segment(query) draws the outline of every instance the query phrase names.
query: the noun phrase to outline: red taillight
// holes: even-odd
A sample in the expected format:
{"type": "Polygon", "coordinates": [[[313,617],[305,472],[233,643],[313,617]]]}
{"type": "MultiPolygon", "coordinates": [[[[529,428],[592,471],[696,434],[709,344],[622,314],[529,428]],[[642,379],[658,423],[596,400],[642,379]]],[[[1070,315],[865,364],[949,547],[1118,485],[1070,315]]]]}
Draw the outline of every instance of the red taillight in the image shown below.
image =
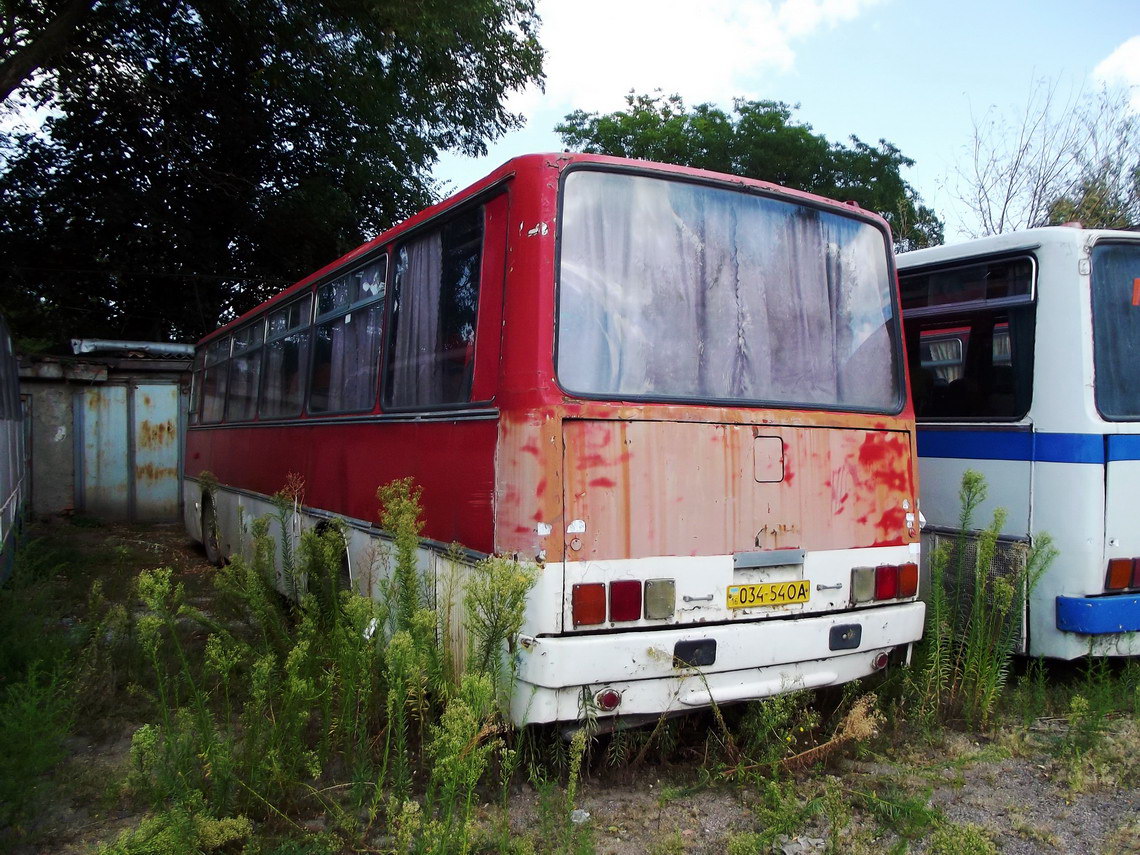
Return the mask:
{"type": "Polygon", "coordinates": [[[1127,588],[1132,583],[1134,560],[1129,558],[1115,558],[1108,561],[1108,570],[1105,587],[1109,590],[1121,590],[1127,588]]]}
{"type": "Polygon", "coordinates": [[[617,622],[638,620],[641,616],[642,604],[642,582],[638,580],[623,580],[609,583],[609,612],[611,621],[617,622]]]}
{"type": "Polygon", "coordinates": [[[898,597],[903,598],[911,597],[916,595],[918,588],[918,565],[914,563],[907,563],[899,566],[898,571],[898,597]]]}
{"type": "Polygon", "coordinates": [[[606,587],[603,583],[575,584],[572,589],[572,618],[575,627],[581,626],[602,624],[605,620],[606,614],[606,587]]]}
{"type": "Polygon", "coordinates": [[[595,698],[596,705],[603,711],[610,712],[616,709],[621,704],[621,694],[612,688],[608,688],[598,693],[595,698]]]}
{"type": "Polygon", "coordinates": [[[891,565],[882,565],[875,568],[875,600],[895,599],[898,595],[898,567],[891,565]]]}
{"type": "Polygon", "coordinates": [[[1133,568],[1131,586],[1135,588],[1140,588],[1140,558],[1133,558],[1133,568]]]}

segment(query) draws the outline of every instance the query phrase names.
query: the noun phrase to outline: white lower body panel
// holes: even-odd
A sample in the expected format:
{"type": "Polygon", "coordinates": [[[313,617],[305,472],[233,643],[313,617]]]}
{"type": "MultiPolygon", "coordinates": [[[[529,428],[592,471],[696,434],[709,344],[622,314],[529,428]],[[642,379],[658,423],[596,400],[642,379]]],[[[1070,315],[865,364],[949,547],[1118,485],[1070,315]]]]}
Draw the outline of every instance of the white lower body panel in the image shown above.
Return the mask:
{"type": "Polygon", "coordinates": [[[672,628],[664,630],[524,639],[518,650],[519,680],[512,703],[512,718],[519,724],[577,720],[583,717],[583,696],[591,697],[605,688],[621,693],[621,705],[611,715],[656,715],[704,706],[763,698],[799,689],[841,684],[874,673],[876,655],[916,641],[922,636],[925,603],[912,602],[809,617],[672,628]],[[715,640],[716,660],[705,669],[674,667],[673,650],[678,641],[715,640]],[[831,650],[829,640],[833,626],[859,624],[862,636],[857,650],[831,650]]]}

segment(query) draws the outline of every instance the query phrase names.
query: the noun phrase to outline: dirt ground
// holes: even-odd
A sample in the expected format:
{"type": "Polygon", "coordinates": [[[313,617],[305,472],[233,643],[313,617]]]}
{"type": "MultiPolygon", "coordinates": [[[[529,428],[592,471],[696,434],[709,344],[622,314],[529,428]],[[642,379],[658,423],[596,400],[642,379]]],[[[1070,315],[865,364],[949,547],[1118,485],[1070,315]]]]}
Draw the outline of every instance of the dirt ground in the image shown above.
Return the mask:
{"type": "MultiPolygon", "coordinates": [[[[909,741],[898,732],[857,753],[834,758],[827,768],[798,775],[793,790],[807,796],[818,793],[824,780],[851,799],[905,796],[925,804],[946,822],[979,825],[1001,853],[1020,855],[1035,853],[1140,853],[1140,792],[1133,764],[1140,763],[1140,726],[1134,717],[1122,716],[1107,722],[1099,757],[1062,763],[1049,748],[1062,721],[1046,720],[1007,726],[990,735],[951,733],[938,744],[909,741]]],[[[819,853],[827,851],[829,823],[821,810],[798,832],[760,850],[747,848],[741,840],[765,827],[758,784],[727,784],[681,760],[667,765],[644,765],[636,771],[609,769],[598,763],[585,775],[577,799],[578,819],[590,827],[593,851],[605,855],[748,852],[819,853]]],[[[94,852],[139,819],[123,790],[131,735],[138,724],[125,709],[95,728],[79,727],[41,810],[16,836],[13,854],[94,852]]],[[[107,584],[121,583],[144,567],[172,566],[193,600],[208,603],[212,568],[178,525],[86,526],[59,520],[47,523],[39,535],[67,537],[123,577],[107,584]]],[[[926,852],[930,843],[930,825],[908,828],[855,806],[845,831],[832,839],[833,852],[926,852]]],[[[527,783],[511,791],[511,827],[521,836],[534,832],[542,809],[540,794],[527,783]]],[[[893,734],[888,721],[883,732],[893,734]]]]}

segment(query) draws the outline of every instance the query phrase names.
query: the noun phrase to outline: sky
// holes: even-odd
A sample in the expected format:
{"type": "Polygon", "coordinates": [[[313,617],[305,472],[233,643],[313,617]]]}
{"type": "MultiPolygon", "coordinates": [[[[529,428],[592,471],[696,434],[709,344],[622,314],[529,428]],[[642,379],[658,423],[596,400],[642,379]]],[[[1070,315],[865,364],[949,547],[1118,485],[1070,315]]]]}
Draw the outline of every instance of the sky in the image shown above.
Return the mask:
{"type": "Polygon", "coordinates": [[[433,173],[454,191],[463,188],[515,155],[564,148],[553,128],[573,109],[604,112],[621,109],[629,89],[681,94],[689,106],[708,101],[730,109],[734,97],[777,100],[800,105],[795,117],[835,142],[855,136],[872,143],[885,138],[917,163],[903,175],[946,222],[947,240],[963,237],[974,221],[954,192],[957,170],[965,165],[974,124],[992,110],[1008,115],[1024,108],[1037,81],[1049,81],[1062,104],[1105,83],[1132,87],[1133,104],[1140,113],[1140,0],[810,0],[538,0],[541,42],[547,52],[545,92],[533,88],[513,96],[509,106],[526,117],[526,126],[493,143],[484,159],[445,154],[433,173]]]}

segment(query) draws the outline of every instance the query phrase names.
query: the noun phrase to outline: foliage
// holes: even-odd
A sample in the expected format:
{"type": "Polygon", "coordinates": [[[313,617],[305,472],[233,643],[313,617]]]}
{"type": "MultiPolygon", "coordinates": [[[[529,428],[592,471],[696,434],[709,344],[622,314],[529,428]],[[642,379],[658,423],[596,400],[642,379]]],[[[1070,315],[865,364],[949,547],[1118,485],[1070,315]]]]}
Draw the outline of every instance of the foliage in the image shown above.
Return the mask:
{"type": "MultiPolygon", "coordinates": [[[[436,638],[440,623],[418,570],[419,489],[404,480],[382,487],[384,525],[396,541],[385,568],[390,596],[377,601],[337,588],[345,534],[337,524],[303,532],[295,552],[272,542],[275,530],[289,539],[300,485],[278,497],[275,527],[265,518],[251,524],[250,562],[238,555],[217,575],[224,623],[196,613],[168,569],[141,574],[137,587],[147,612],[139,619],[139,638],[153,666],[158,720],[137,730],[133,741],[134,789],[165,808],[117,844],[126,852],[172,835],[191,846],[202,816],[272,823],[299,809],[319,807],[346,840],[358,843],[381,830],[401,843],[401,851],[444,853],[471,851],[477,788],[517,765],[501,700],[515,680],[511,664],[484,668],[473,654],[459,680],[436,638]],[[210,628],[200,666],[189,653],[182,625],[189,618],[210,628]],[[272,588],[278,577],[297,598],[281,599],[272,588]],[[279,576],[278,559],[289,568],[279,576]]],[[[510,634],[517,632],[530,577],[510,562],[493,559],[471,573],[484,592],[471,600],[478,605],[496,591],[510,594],[472,624],[473,651],[506,651],[510,634]]]]}
{"type": "MultiPolygon", "coordinates": [[[[437,190],[428,172],[443,149],[482,155],[488,142],[521,121],[505,108],[506,95],[542,78],[533,0],[459,0],[447,3],[403,3],[392,0],[345,0],[332,4],[306,0],[126,0],[97,4],[17,92],[24,105],[49,112],[35,132],[9,132],[0,144],[0,307],[19,336],[59,340],[78,333],[122,339],[195,338],[431,201],[437,190]]],[[[23,0],[4,6],[20,48],[44,36],[49,3],[23,0]]]]}
{"type": "Polygon", "coordinates": [[[20,818],[35,805],[41,789],[42,776],[64,757],[64,740],[73,725],[76,711],[73,658],[82,641],[78,635],[66,632],[58,596],[58,576],[67,557],[46,540],[19,542],[11,577],[0,590],[0,829],[20,818]]]}
{"type": "Polygon", "coordinates": [[[67,672],[60,665],[47,672],[38,663],[31,667],[21,679],[6,686],[0,697],[0,827],[16,819],[34,800],[37,793],[37,779],[64,757],[63,741],[72,725],[74,706],[67,672]]]}
{"type": "Polygon", "coordinates": [[[979,826],[971,823],[963,824],[947,823],[940,826],[931,837],[927,850],[930,855],[997,855],[999,850],[983,829],[979,826]]]}
{"type": "Polygon", "coordinates": [[[942,243],[944,226],[931,209],[923,205],[916,191],[902,177],[899,171],[914,164],[893,145],[882,139],[876,147],[853,136],[850,145],[830,142],[807,125],[793,119],[794,107],[782,102],[736,99],[731,114],[706,102],[689,109],[679,95],[626,95],[627,109],[603,115],[579,110],[568,115],[556,129],[566,146],[581,151],[675,163],[759,179],[837,199],[855,201],[862,207],[879,212],[890,222],[899,251],[942,243]]]}
{"type": "Polygon", "coordinates": [[[961,510],[958,527],[959,535],[953,548],[939,547],[931,557],[931,589],[926,632],[918,650],[913,680],[919,717],[930,723],[939,718],[963,717],[970,726],[988,726],[1008,678],[1011,660],[1019,645],[1020,613],[1027,598],[1057,554],[1047,534],[1038,534],[1022,565],[1008,576],[991,573],[998,539],[1005,520],[1005,509],[996,509],[991,524],[978,535],[973,564],[969,563],[968,533],[972,531],[974,514],[987,495],[982,474],[970,469],[964,473],[960,490],[961,510]]]}
{"type": "Polygon", "coordinates": [[[1022,109],[1006,113],[993,106],[973,122],[969,156],[956,174],[956,193],[976,217],[976,225],[965,224],[971,236],[991,235],[1031,227],[1077,221],[1090,228],[1123,228],[1140,222],[1140,120],[1130,107],[1130,92],[1108,88],[1064,98],[1055,83],[1040,81],[1033,86],[1022,109]]]}
{"type": "Polygon", "coordinates": [[[214,818],[198,798],[189,804],[177,804],[144,818],[137,827],[124,831],[114,843],[99,850],[99,855],[198,855],[219,850],[248,839],[254,830],[249,819],[243,816],[214,818]]]}

